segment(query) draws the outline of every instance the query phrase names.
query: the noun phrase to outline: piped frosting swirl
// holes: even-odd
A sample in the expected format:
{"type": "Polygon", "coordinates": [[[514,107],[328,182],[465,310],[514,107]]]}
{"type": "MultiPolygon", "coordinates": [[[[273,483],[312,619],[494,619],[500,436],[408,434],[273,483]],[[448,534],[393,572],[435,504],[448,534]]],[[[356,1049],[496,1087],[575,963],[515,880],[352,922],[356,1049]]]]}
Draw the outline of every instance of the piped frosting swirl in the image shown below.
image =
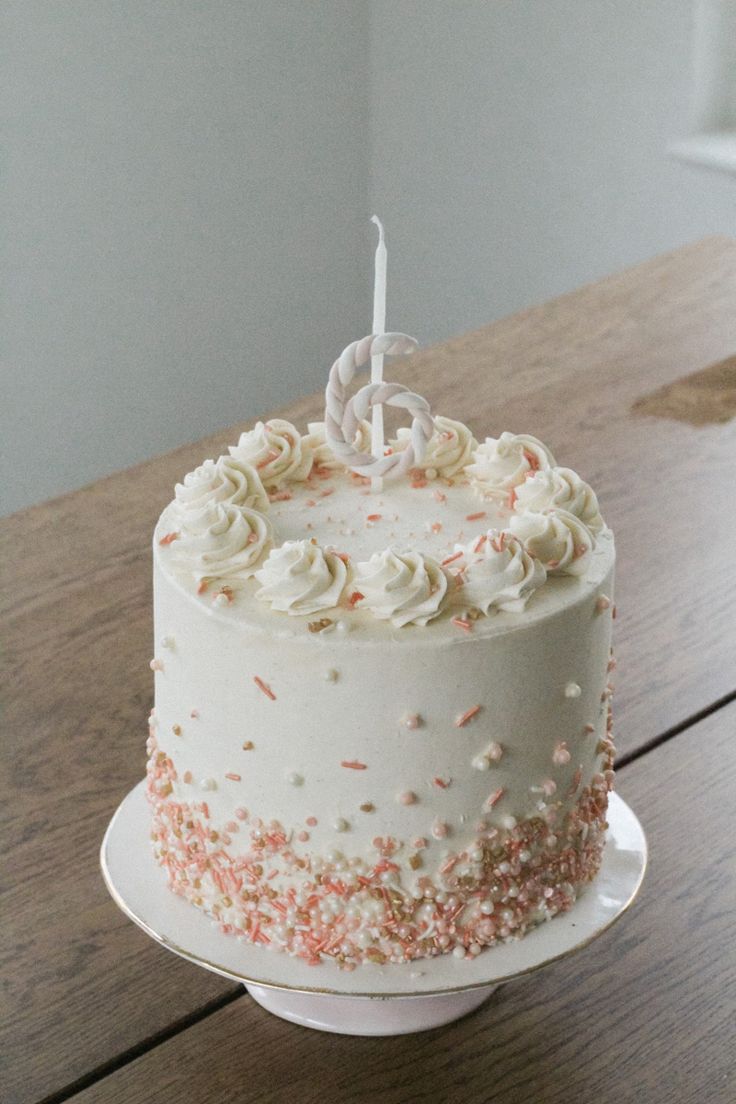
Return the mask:
{"type": "Polygon", "coordinates": [[[270,491],[276,491],[286,483],[306,480],[314,463],[312,449],[307,437],[303,438],[293,424],[283,419],[271,419],[268,423],[258,422],[254,429],[241,434],[238,444],[229,448],[230,454],[237,459],[247,462],[255,467],[265,488],[270,491]]]}
{"type": "Polygon", "coordinates": [[[523,544],[529,554],[542,563],[549,574],[581,575],[586,572],[595,543],[595,538],[586,525],[573,514],[565,510],[552,508],[542,512],[523,510],[511,516],[509,523],[510,530],[523,544]]]}
{"type": "Polygon", "coordinates": [[[550,450],[534,436],[504,432],[498,439],[488,438],[473,453],[473,463],[465,468],[477,491],[484,497],[501,500],[505,499],[526,479],[528,474],[556,466],[550,450]]]}
{"type": "Polygon", "coordinates": [[[224,454],[216,461],[209,459],[185,476],[182,482],[175,486],[175,498],[169,509],[172,517],[189,533],[204,532],[212,522],[212,508],[218,504],[231,504],[256,510],[263,514],[268,511],[270,504],[261,480],[255,468],[250,464],[224,454]]]}
{"type": "Polygon", "coordinates": [[[272,545],[272,529],[268,518],[258,511],[226,502],[219,502],[196,514],[195,526],[191,529],[184,522],[177,536],[167,546],[176,569],[190,571],[196,580],[225,579],[230,583],[246,579],[252,575],[264,555],[272,545]]]}
{"type": "Polygon", "coordinates": [[[255,597],[270,602],[272,609],[294,615],[314,614],[337,606],[347,580],[347,569],[345,563],[336,553],[325,551],[317,544],[309,540],[288,541],[272,551],[256,575],[256,579],[261,585],[255,597]]]}
{"type": "Polygon", "coordinates": [[[561,467],[556,467],[546,470],[540,470],[530,475],[516,490],[516,510],[528,509],[539,512],[551,508],[563,509],[577,517],[595,534],[601,531],[604,525],[600,512],[597,496],[591,487],[572,469],[561,467]]]}
{"type": "MultiPolygon", "coordinates": [[[[415,468],[425,473],[428,478],[433,479],[438,477],[452,478],[458,475],[470,464],[475,450],[479,447],[469,428],[462,423],[440,415],[433,418],[434,427],[432,435],[426,446],[422,460],[415,463],[415,468]]],[[[407,427],[400,427],[397,432],[397,437],[390,443],[395,452],[407,448],[412,439],[412,430],[407,427]]]]}
{"type": "MultiPolygon", "coordinates": [[[[327,470],[345,470],[345,465],[340,458],[336,456],[326,437],[326,432],[324,422],[313,422],[308,424],[308,434],[302,438],[303,445],[312,451],[314,464],[318,467],[327,470]]],[[[365,420],[361,420],[358,424],[358,430],[352,444],[354,448],[360,452],[371,452],[371,424],[365,420]]]]}
{"type": "Polygon", "coordinates": [[[390,620],[395,627],[402,627],[410,624],[425,625],[440,613],[448,588],[448,579],[440,564],[432,558],[413,551],[398,553],[390,548],[356,565],[355,586],[359,595],[358,608],[367,608],[380,620],[390,620]]]}
{"type": "Polygon", "coordinates": [[[535,590],[545,582],[547,573],[542,563],[530,555],[519,539],[507,532],[489,530],[469,545],[456,545],[456,551],[461,551],[460,571],[461,587],[456,591],[455,602],[467,608],[477,608],[487,615],[498,611],[521,612],[535,590]]]}

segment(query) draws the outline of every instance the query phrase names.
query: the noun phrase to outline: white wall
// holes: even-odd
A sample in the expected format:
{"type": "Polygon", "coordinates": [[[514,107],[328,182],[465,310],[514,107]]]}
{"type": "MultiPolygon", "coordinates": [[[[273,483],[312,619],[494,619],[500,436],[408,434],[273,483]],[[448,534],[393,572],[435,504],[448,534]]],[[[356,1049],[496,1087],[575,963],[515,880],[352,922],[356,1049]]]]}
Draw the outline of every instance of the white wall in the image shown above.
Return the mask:
{"type": "Polygon", "coordinates": [[[736,233],[736,179],[684,165],[666,155],[667,144],[689,127],[693,0],[372,0],[372,204],[384,215],[391,254],[390,326],[408,331],[424,342],[442,339],[709,233],[736,233]]]}
{"type": "Polygon", "coordinates": [[[360,265],[373,244],[367,202],[366,10],[350,0],[276,0],[10,0],[2,6],[0,198],[8,240],[4,252],[4,382],[0,429],[4,454],[0,501],[5,512],[74,487],[319,387],[336,351],[370,322],[371,273],[360,265]]]}
{"type": "Polygon", "coordinates": [[[683,165],[667,156],[666,145],[688,127],[693,0],[160,0],[9,0],[3,5],[0,174],[3,217],[9,229],[3,271],[8,286],[5,330],[7,400],[0,408],[0,435],[5,452],[0,501],[5,512],[43,499],[321,386],[332,356],[370,324],[372,208],[385,216],[389,247],[389,324],[429,342],[457,333],[702,235],[736,229],[736,179],[683,165]]]}

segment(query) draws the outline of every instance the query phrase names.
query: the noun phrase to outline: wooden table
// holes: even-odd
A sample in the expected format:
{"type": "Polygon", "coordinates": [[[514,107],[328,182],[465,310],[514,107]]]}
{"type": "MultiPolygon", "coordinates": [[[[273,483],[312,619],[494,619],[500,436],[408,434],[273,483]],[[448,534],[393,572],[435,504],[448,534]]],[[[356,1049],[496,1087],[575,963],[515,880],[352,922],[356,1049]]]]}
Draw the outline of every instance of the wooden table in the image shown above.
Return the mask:
{"type": "MultiPolygon", "coordinates": [[[[612,932],[571,960],[503,988],[478,1012],[446,1030],[380,1041],[320,1035],[274,1019],[253,1003],[237,985],[192,967],[157,947],[119,913],[104,889],[97,867],[97,849],[110,814],[143,773],[145,720],[152,698],[149,533],[177,478],[236,438],[242,425],[0,522],[5,666],[0,815],[3,824],[2,945],[5,1007],[0,1028],[1,1101],[141,1102],[320,1101],[606,1102],[723,1102],[736,1100],[735,818],[736,755],[736,242],[710,239],[421,353],[401,375],[429,397],[435,409],[469,422],[478,435],[507,428],[533,432],[596,486],[618,542],[617,725],[621,792],[641,816],[652,844],[651,867],[639,903],[612,932]]],[[[316,396],[279,412],[300,423],[320,413],[316,396]]]]}

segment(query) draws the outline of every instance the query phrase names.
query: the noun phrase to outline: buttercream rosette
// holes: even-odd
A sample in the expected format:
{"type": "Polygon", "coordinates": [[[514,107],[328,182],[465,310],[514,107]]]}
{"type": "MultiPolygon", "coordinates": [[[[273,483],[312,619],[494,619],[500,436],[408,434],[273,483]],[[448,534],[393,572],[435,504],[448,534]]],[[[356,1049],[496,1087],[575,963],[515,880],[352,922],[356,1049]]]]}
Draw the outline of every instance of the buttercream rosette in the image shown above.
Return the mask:
{"type": "MultiPolygon", "coordinates": [[[[312,451],[314,465],[319,468],[332,471],[337,470],[342,471],[346,470],[346,466],[335,454],[327,440],[324,422],[310,422],[308,426],[308,434],[302,438],[303,445],[312,451]]],[[[358,429],[355,437],[351,444],[357,451],[367,453],[371,452],[371,438],[372,432],[370,423],[364,419],[358,423],[358,429]]]]}
{"type": "Polygon", "coordinates": [[[390,548],[356,564],[354,584],[360,597],[356,602],[357,608],[367,608],[379,619],[391,621],[394,626],[403,627],[410,624],[425,625],[440,614],[448,588],[448,578],[439,563],[431,557],[412,551],[398,553],[390,548]]]}
{"type": "Polygon", "coordinates": [[[294,425],[283,419],[271,419],[268,423],[258,422],[254,429],[241,434],[238,444],[229,448],[230,455],[255,467],[265,488],[269,491],[276,491],[287,483],[303,481],[309,476],[313,462],[313,453],[307,438],[303,438],[294,425]]]}
{"type": "Polygon", "coordinates": [[[166,545],[176,568],[190,572],[197,581],[223,579],[232,585],[245,580],[253,575],[263,556],[272,546],[272,527],[267,517],[258,511],[231,503],[214,503],[196,515],[195,528],[189,528],[185,518],[176,538],[166,545]]]}
{"type": "Polygon", "coordinates": [[[204,531],[212,521],[211,508],[219,503],[247,507],[264,514],[270,507],[269,500],[257,471],[252,465],[228,455],[223,455],[216,460],[208,459],[186,475],[181,483],[176,484],[174,501],[170,508],[170,514],[191,532],[204,531]]]}
{"type": "Polygon", "coordinates": [[[517,487],[515,508],[532,510],[537,512],[552,508],[564,509],[578,518],[596,535],[604,528],[604,522],[601,516],[597,497],[592,488],[572,469],[561,467],[555,467],[547,470],[541,470],[529,475],[524,482],[517,487]]]}
{"type": "MultiPolygon", "coordinates": [[[[472,459],[475,450],[479,447],[469,428],[460,422],[440,415],[433,418],[433,433],[427,444],[422,460],[416,462],[415,468],[425,474],[429,479],[442,478],[451,479],[461,474],[472,459]]],[[[412,442],[412,430],[408,427],[402,427],[397,430],[397,437],[390,442],[394,451],[403,451],[412,442]]]]}
{"type": "Polygon", "coordinates": [[[324,550],[313,540],[286,541],[281,547],[274,548],[255,577],[261,585],[255,597],[270,603],[273,609],[293,615],[304,615],[313,614],[337,607],[348,576],[348,571],[345,563],[336,553],[324,550]]]}
{"type": "Polygon", "coordinates": [[[483,497],[502,501],[508,499],[519,485],[523,483],[529,474],[555,466],[555,460],[550,451],[541,441],[530,435],[503,432],[498,439],[488,438],[473,452],[473,463],[468,465],[466,470],[475,488],[483,497]]]}
{"type": "Polygon", "coordinates": [[[566,510],[553,508],[543,511],[521,510],[509,519],[509,529],[522,543],[529,554],[542,563],[549,574],[583,575],[587,570],[595,543],[595,538],[586,525],[573,514],[566,510]]]}
{"type": "Polygon", "coordinates": [[[455,593],[455,602],[468,609],[476,608],[487,615],[500,611],[522,612],[531,596],[546,580],[547,572],[541,561],[532,557],[518,538],[505,531],[490,530],[469,544],[455,546],[455,551],[461,553],[458,577],[462,584],[455,593]]]}

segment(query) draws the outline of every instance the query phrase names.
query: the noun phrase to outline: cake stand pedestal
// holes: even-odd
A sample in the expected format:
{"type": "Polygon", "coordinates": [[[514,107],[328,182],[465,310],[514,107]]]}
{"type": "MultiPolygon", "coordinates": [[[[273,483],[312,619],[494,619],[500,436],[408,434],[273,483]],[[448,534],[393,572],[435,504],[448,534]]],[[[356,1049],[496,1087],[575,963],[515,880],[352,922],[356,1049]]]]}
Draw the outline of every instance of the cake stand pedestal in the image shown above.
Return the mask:
{"type": "Polygon", "coordinates": [[[348,973],[329,960],[312,968],[301,960],[221,932],[216,922],[168,889],[165,872],[156,864],[150,844],[150,810],[143,781],[126,796],[110,822],[101,846],[101,865],[107,888],[122,911],[157,942],[180,956],[221,975],[243,983],[255,1001],[277,1016],[316,1029],[353,1035],[396,1035],[424,1030],[453,1022],[481,1005],[499,984],[529,974],[582,948],[606,931],[633,902],[641,885],[648,857],[644,831],[634,813],[616,793],[610,796],[608,837],[600,872],[569,912],[560,914],[520,939],[485,949],[477,957],[458,960],[450,954],[409,963],[380,966],[367,963],[348,973]]]}

